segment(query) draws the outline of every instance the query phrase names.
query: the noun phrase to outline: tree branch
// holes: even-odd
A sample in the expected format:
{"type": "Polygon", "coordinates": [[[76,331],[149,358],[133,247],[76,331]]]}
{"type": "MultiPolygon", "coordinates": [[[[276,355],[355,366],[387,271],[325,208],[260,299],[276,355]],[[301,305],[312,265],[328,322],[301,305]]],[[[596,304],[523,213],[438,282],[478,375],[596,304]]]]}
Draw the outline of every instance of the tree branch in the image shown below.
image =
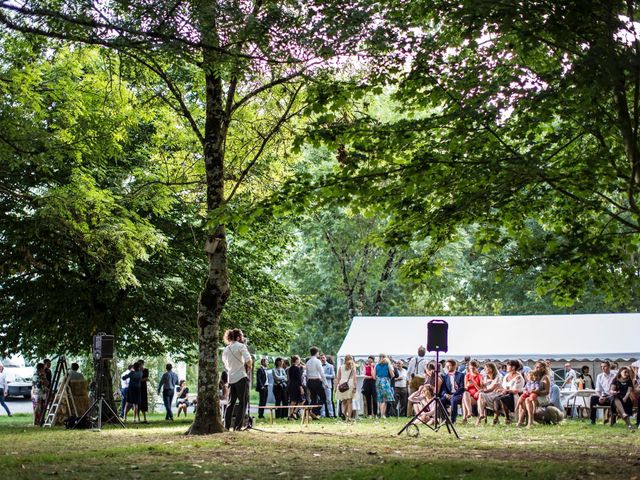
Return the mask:
{"type": "Polygon", "coordinates": [[[390,277],[392,272],[399,264],[394,265],[394,262],[397,251],[395,247],[391,247],[388,252],[387,258],[380,276],[378,289],[377,289],[374,301],[374,315],[379,316],[381,312],[381,307],[383,299],[383,294],[386,283],[390,277]]]}
{"type": "Polygon", "coordinates": [[[613,218],[622,224],[636,231],[640,231],[640,226],[631,222],[617,214],[607,209],[597,205],[594,205],[593,202],[589,202],[581,198],[575,194],[557,185],[553,181],[549,179],[545,179],[545,182],[555,190],[570,198],[571,198],[582,204],[589,205],[590,207],[600,211],[613,218]]]}
{"type": "Polygon", "coordinates": [[[227,204],[231,200],[247,175],[260,158],[268,143],[272,138],[280,129],[283,124],[290,119],[289,113],[298,95],[302,88],[300,84],[292,94],[285,110],[277,122],[263,138],[257,152],[255,153],[253,158],[243,170],[226,200],[227,204]]]}
{"type": "Polygon", "coordinates": [[[164,82],[175,99],[178,103],[179,107],[177,110],[188,122],[202,146],[204,144],[204,137],[184,100],[182,93],[177,85],[176,86],[166,72],[152,59],[148,61],[133,53],[125,50],[123,53],[128,56],[129,56],[159,76],[164,82]]]}
{"type": "Polygon", "coordinates": [[[263,92],[273,88],[273,87],[287,83],[301,75],[307,70],[309,66],[305,67],[287,76],[279,78],[263,85],[247,94],[242,98],[235,103],[231,108],[231,113],[237,110],[245,104],[250,100],[258,95],[263,92]]]}
{"type": "Polygon", "coordinates": [[[185,186],[190,185],[205,184],[204,180],[191,181],[179,182],[171,182],[159,180],[149,181],[144,183],[139,186],[135,190],[131,192],[130,196],[135,196],[139,193],[144,189],[149,187],[153,185],[174,186],[185,186]]]}
{"type": "MultiPolygon", "coordinates": [[[[37,19],[46,19],[62,21],[72,26],[81,27],[85,29],[117,32],[123,38],[119,41],[115,40],[112,42],[98,43],[107,46],[118,45],[122,47],[129,43],[139,45],[145,43],[145,39],[149,43],[154,44],[158,41],[181,44],[196,49],[206,49],[227,55],[235,55],[245,58],[255,59],[259,57],[237,54],[231,54],[226,48],[193,41],[173,35],[169,35],[158,31],[147,31],[135,29],[114,23],[98,12],[106,23],[99,22],[88,17],[77,17],[54,10],[41,8],[30,8],[6,2],[0,3],[0,9],[12,11],[26,17],[37,19]],[[135,39],[126,38],[124,34],[140,38],[135,39]]],[[[71,39],[85,43],[94,43],[94,39],[39,29],[18,24],[8,19],[6,15],[0,13],[0,20],[11,28],[22,30],[27,29],[24,33],[34,33],[50,35],[56,35],[56,38],[71,39]]]]}

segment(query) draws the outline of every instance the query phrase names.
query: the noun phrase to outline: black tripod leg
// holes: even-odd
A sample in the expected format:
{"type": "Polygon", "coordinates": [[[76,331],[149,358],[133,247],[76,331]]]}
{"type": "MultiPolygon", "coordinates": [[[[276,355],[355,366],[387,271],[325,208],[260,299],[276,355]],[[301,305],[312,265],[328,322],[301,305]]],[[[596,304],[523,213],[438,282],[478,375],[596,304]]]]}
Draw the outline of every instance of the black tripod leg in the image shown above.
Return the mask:
{"type": "Polygon", "coordinates": [[[112,417],[106,422],[111,423],[113,423],[111,421],[114,417],[117,421],[117,423],[124,428],[126,428],[126,426],[120,418],[113,409],[110,404],[103,399],[100,400],[103,402],[103,407],[105,404],[108,410],[112,415],[112,417]]]}
{"type": "MultiPolygon", "coordinates": [[[[398,433],[397,435],[399,435],[404,432],[407,428],[413,424],[415,424],[415,421],[418,420],[423,424],[428,426],[431,428],[429,425],[420,419],[419,418],[421,414],[429,410],[430,405],[435,401],[435,398],[430,401],[416,414],[414,416],[398,433]]],[[[436,405],[436,417],[437,415],[437,403],[436,405]]]]}
{"type": "Polygon", "coordinates": [[[409,426],[411,426],[422,412],[422,410],[417,414],[406,424],[404,426],[398,433],[397,435],[399,435],[403,433],[409,426]]]}
{"type": "Polygon", "coordinates": [[[444,421],[446,426],[449,433],[453,432],[455,434],[456,438],[460,439],[460,438],[449,415],[444,407],[444,406],[440,401],[444,416],[444,421]]]}
{"type": "Polygon", "coordinates": [[[451,430],[450,425],[452,425],[452,423],[449,415],[445,406],[441,401],[441,411],[443,412],[442,416],[444,425],[447,429],[448,433],[451,434],[451,430]]]}
{"type": "Polygon", "coordinates": [[[75,429],[75,427],[81,423],[89,414],[96,406],[99,400],[95,400],[90,406],[76,422],[75,425],[70,429],[75,429]]]}

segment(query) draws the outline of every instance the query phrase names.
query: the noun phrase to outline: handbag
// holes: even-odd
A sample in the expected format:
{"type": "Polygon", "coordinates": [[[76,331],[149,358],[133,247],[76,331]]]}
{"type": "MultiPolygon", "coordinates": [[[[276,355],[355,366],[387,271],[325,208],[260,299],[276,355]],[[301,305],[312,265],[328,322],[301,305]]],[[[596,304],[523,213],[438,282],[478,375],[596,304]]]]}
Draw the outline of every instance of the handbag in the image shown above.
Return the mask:
{"type": "Polygon", "coordinates": [[[353,369],[352,369],[348,378],[346,382],[340,383],[338,386],[338,391],[342,393],[343,393],[349,390],[350,389],[349,385],[349,381],[353,373],[353,369]]]}

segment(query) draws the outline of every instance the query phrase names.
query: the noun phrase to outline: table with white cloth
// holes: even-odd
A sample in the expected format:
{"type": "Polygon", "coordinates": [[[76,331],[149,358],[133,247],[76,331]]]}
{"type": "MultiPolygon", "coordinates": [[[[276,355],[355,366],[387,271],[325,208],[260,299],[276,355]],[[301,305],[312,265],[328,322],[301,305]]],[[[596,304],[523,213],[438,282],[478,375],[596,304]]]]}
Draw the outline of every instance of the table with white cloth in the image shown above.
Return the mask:
{"type": "Polygon", "coordinates": [[[574,390],[568,389],[562,389],[560,393],[561,397],[561,402],[571,416],[577,407],[585,409],[588,415],[590,411],[590,397],[596,394],[596,390],[592,389],[574,390]]]}

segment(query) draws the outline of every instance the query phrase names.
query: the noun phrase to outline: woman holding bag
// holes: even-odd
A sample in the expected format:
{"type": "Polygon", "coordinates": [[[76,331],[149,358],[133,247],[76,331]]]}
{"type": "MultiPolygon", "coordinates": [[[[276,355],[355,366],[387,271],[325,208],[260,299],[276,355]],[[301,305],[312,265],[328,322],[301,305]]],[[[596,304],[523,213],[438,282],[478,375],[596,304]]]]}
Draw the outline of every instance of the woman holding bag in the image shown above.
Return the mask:
{"type": "Polygon", "coordinates": [[[352,403],[356,393],[357,378],[355,364],[352,355],[347,354],[344,363],[338,370],[336,385],[336,399],[341,402],[341,409],[345,417],[345,421],[350,421],[352,417],[352,403]]]}

